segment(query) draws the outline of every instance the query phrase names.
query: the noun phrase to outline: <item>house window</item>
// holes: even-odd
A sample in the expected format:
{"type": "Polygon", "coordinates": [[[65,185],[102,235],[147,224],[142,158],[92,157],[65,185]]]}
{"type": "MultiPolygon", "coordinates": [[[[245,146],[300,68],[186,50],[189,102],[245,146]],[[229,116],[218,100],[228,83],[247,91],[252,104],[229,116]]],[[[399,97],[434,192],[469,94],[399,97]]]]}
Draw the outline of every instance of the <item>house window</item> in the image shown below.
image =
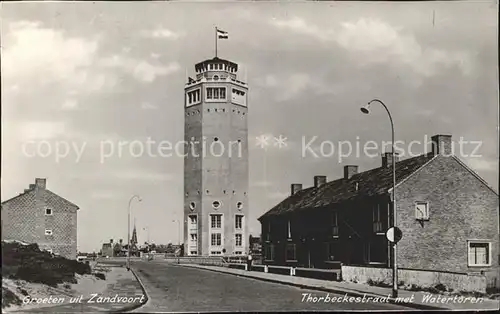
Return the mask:
{"type": "Polygon", "coordinates": [[[287,225],[287,238],[290,239],[291,239],[291,222],[292,221],[288,220],[287,225]]]}
{"type": "Polygon", "coordinates": [[[238,247],[242,246],[242,234],[236,234],[235,237],[235,245],[238,247]]]}
{"type": "Polygon", "coordinates": [[[197,251],[190,251],[190,255],[197,255],[197,251]]]}
{"type": "Polygon", "coordinates": [[[378,233],[382,232],[381,212],[380,204],[376,204],[373,208],[373,232],[378,233]]]}
{"type": "Polygon", "coordinates": [[[325,243],[325,260],[328,261],[339,261],[340,259],[340,248],[338,242],[334,241],[333,242],[329,242],[325,243]]]}
{"type": "Polygon", "coordinates": [[[242,252],[240,251],[235,251],[234,254],[237,255],[242,255],[242,252]]]}
{"type": "Polygon", "coordinates": [[[53,214],[53,210],[50,208],[46,208],[45,211],[45,215],[52,215],[53,214]]]}
{"type": "Polygon", "coordinates": [[[243,216],[241,215],[236,215],[235,218],[235,228],[238,229],[242,229],[243,223],[243,216]]]}
{"type": "Polygon", "coordinates": [[[331,230],[332,236],[336,237],[339,235],[338,220],[338,213],[335,211],[333,211],[331,217],[331,230]]]}
{"type": "Polygon", "coordinates": [[[264,246],[264,250],[265,260],[269,261],[273,261],[274,259],[274,245],[272,244],[267,244],[264,246]]]}
{"type": "Polygon", "coordinates": [[[53,250],[51,249],[46,249],[47,252],[51,254],[53,254],[53,250]]]}
{"type": "Polygon", "coordinates": [[[295,261],[296,259],[296,245],[293,243],[287,243],[286,248],[286,260],[289,261],[295,261]]]}
{"type": "Polygon", "coordinates": [[[220,255],[223,253],[220,251],[211,251],[210,254],[213,255],[220,255]]]}
{"type": "Polygon", "coordinates": [[[489,242],[470,241],[468,244],[468,266],[491,266],[491,243],[489,242]]]}
{"type": "Polygon", "coordinates": [[[211,215],[211,228],[218,229],[222,228],[221,227],[222,215],[220,214],[216,215],[211,215]]]}
{"type": "Polygon", "coordinates": [[[45,229],[45,235],[53,235],[53,233],[52,229],[45,229]]]}
{"type": "Polygon", "coordinates": [[[270,241],[271,229],[271,223],[269,220],[267,223],[266,241],[270,241]]]}
{"type": "Polygon", "coordinates": [[[211,245],[214,246],[221,246],[222,244],[221,237],[221,233],[212,233],[211,236],[211,245]]]}
{"type": "Polygon", "coordinates": [[[428,202],[416,202],[415,205],[415,215],[417,220],[429,220],[429,209],[428,202]]]}

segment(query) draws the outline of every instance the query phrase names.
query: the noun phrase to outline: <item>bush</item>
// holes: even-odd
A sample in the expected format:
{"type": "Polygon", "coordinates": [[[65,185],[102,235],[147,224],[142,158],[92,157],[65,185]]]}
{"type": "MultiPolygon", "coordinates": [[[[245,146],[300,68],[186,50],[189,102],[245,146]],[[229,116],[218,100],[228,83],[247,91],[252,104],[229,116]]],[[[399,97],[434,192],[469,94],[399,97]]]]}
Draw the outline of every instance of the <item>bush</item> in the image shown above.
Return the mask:
{"type": "Polygon", "coordinates": [[[11,305],[21,305],[22,303],[22,301],[11,291],[3,287],[2,288],[2,308],[5,308],[11,305]]]}
{"type": "Polygon", "coordinates": [[[105,280],[105,274],[103,273],[96,273],[93,275],[99,279],[105,280]]]}
{"type": "Polygon", "coordinates": [[[91,273],[90,265],[73,260],[70,260],[60,256],[55,256],[46,251],[40,251],[37,244],[24,245],[14,242],[10,243],[2,242],[2,275],[8,278],[25,280],[29,282],[33,282],[45,284],[55,287],[60,283],[76,283],[75,273],[82,275],[91,273]]]}
{"type": "Polygon", "coordinates": [[[441,283],[439,283],[435,285],[434,288],[439,291],[447,291],[447,287],[443,284],[441,283]]]}

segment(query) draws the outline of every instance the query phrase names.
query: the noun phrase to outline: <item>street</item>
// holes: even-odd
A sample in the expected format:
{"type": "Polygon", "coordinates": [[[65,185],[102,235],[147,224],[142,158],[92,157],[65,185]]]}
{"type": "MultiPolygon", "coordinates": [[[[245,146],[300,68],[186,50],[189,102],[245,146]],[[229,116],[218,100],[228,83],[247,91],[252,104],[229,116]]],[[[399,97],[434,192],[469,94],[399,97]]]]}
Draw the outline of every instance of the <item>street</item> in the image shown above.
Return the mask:
{"type": "Polygon", "coordinates": [[[344,297],[344,295],[308,290],[227,274],[179,266],[162,262],[152,262],[138,261],[133,262],[132,266],[145,286],[149,299],[145,306],[138,308],[135,312],[169,311],[167,312],[206,311],[326,311],[349,310],[382,310],[387,311],[409,309],[404,307],[386,303],[324,302],[302,302],[303,294],[310,293],[314,297],[344,297]]]}

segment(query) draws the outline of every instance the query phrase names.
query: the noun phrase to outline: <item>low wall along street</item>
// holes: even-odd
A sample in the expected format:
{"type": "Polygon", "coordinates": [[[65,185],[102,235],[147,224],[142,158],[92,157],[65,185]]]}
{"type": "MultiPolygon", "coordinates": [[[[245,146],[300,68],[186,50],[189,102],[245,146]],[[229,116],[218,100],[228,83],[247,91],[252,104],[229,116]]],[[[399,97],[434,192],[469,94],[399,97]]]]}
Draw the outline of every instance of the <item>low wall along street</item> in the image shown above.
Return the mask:
{"type": "MultiPolygon", "coordinates": [[[[459,291],[486,293],[487,284],[485,275],[472,275],[456,273],[429,271],[416,270],[398,269],[398,281],[403,282],[405,286],[410,286],[414,285],[421,288],[430,288],[440,284],[444,285],[448,289],[459,291]]],[[[365,267],[351,266],[342,266],[342,280],[361,283],[368,283],[370,280],[375,283],[382,283],[392,285],[392,269],[388,268],[365,267]]]]}

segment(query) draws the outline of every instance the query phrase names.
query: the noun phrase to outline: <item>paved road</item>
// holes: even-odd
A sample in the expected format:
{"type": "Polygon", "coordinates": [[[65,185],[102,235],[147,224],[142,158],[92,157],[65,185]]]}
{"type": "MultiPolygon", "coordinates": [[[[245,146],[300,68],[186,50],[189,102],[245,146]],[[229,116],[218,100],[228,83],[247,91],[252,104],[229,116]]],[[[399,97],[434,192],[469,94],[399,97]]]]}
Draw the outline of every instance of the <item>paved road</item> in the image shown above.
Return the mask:
{"type": "MultiPolygon", "coordinates": [[[[133,267],[143,283],[150,299],[144,306],[136,310],[136,312],[169,311],[183,312],[190,311],[250,311],[254,312],[263,311],[324,311],[347,310],[377,310],[388,311],[409,309],[404,307],[383,303],[366,303],[344,302],[340,303],[310,302],[302,302],[303,294],[311,293],[312,297],[325,297],[328,293],[317,291],[299,289],[295,287],[210,271],[184,267],[160,262],[133,262],[133,267]]],[[[342,295],[329,293],[329,297],[345,297],[342,295]]]]}

